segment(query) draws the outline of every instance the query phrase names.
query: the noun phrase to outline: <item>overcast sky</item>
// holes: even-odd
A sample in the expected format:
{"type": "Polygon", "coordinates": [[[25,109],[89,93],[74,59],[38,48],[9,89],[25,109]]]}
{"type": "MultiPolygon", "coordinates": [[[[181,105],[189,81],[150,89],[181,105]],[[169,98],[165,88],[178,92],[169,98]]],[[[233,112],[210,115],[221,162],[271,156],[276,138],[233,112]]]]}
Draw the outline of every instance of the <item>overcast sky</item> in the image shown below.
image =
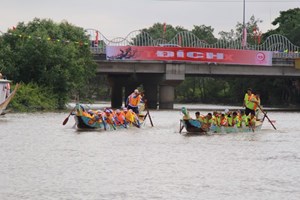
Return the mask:
{"type": "MultiPolygon", "coordinates": [[[[63,20],[66,20],[73,25],[85,28],[91,28],[99,30],[105,36],[109,39],[116,37],[124,37],[132,31],[150,27],[157,22],[170,24],[174,26],[181,26],[190,30],[196,25],[204,25],[213,27],[216,37],[219,31],[229,31],[235,28],[236,24],[243,21],[243,0],[146,0],[23,0],[0,0],[0,31],[6,32],[8,28],[15,26],[20,22],[27,22],[32,21],[35,17],[44,19],[47,18],[59,23],[63,20]]],[[[300,7],[300,0],[245,0],[246,13],[246,23],[252,15],[264,21],[258,26],[263,32],[275,28],[270,24],[274,19],[280,15],[279,11],[285,11],[289,9],[300,7]]]]}

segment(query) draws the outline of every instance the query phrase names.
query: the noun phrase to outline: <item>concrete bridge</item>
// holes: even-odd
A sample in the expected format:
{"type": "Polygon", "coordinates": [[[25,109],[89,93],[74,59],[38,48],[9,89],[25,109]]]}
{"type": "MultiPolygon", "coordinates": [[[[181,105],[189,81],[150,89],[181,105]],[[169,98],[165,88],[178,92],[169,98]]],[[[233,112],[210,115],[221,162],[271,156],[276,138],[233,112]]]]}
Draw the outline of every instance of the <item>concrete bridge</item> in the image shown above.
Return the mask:
{"type": "MultiPolygon", "coordinates": [[[[240,76],[291,77],[300,77],[300,58],[299,47],[292,45],[286,38],[277,35],[269,38],[262,44],[252,46],[248,45],[246,50],[252,50],[269,51],[273,52],[271,65],[267,66],[263,65],[226,64],[217,62],[199,62],[179,61],[157,60],[110,60],[106,59],[106,46],[126,46],[130,45],[148,47],[157,47],[163,41],[145,40],[149,35],[142,35],[143,40],[140,42],[135,39],[130,40],[128,35],[126,39],[118,39],[110,41],[106,41],[102,40],[102,45],[92,45],[91,50],[93,51],[95,60],[98,63],[97,74],[107,74],[112,89],[111,104],[112,107],[120,107],[127,96],[138,86],[142,84],[146,93],[149,108],[156,108],[159,102],[159,109],[172,109],[174,102],[174,96],[175,87],[184,80],[188,76],[240,76]],[[123,93],[123,87],[125,90],[125,96],[123,93]]],[[[190,33],[183,33],[177,35],[173,41],[163,44],[170,44],[182,47],[225,49],[241,49],[246,47],[240,47],[241,41],[234,43],[225,44],[227,47],[221,42],[210,46],[198,39],[190,40],[188,44],[183,44],[184,38],[190,37],[190,33]],[[176,43],[180,40],[180,44],[176,43]]],[[[145,33],[139,32],[140,36],[145,33]]],[[[133,38],[137,38],[136,34],[133,38]]]]}
{"type": "Polygon", "coordinates": [[[143,84],[148,102],[150,108],[156,108],[158,101],[160,109],[172,109],[174,101],[174,88],[180,83],[185,80],[185,77],[190,76],[243,76],[288,77],[300,77],[300,66],[295,66],[295,59],[273,59],[273,66],[255,66],[233,65],[228,65],[213,63],[190,63],[176,62],[154,61],[114,61],[102,60],[97,57],[94,58],[98,64],[97,73],[108,75],[112,89],[112,107],[120,107],[122,104],[122,100],[136,88],[139,85],[143,84]],[[125,88],[125,97],[121,95],[123,94],[122,89],[125,88]]]}

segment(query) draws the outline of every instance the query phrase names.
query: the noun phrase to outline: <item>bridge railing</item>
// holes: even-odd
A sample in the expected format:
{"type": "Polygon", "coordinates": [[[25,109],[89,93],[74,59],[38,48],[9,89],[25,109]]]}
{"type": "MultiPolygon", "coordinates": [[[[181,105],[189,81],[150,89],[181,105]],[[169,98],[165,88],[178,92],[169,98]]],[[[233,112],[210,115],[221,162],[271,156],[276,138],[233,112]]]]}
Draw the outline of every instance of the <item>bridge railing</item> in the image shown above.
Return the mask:
{"type": "Polygon", "coordinates": [[[233,49],[248,50],[269,51],[273,51],[273,58],[300,58],[300,47],[293,44],[285,37],[281,35],[276,34],[269,36],[262,44],[258,44],[252,45],[248,43],[246,47],[242,45],[242,39],[238,38],[230,41],[220,40],[213,44],[210,44],[205,41],[200,39],[192,33],[188,31],[178,32],[173,39],[169,41],[161,38],[157,39],[152,38],[149,33],[142,31],[133,31],[123,38],[119,37],[111,40],[108,39],[102,34],[97,30],[93,29],[87,29],[86,31],[90,39],[91,43],[91,49],[92,53],[97,54],[105,54],[106,50],[106,46],[126,46],[130,45],[139,46],[156,46],[165,45],[185,47],[212,48],[233,49]],[[95,40],[98,40],[96,45],[95,40]]]}

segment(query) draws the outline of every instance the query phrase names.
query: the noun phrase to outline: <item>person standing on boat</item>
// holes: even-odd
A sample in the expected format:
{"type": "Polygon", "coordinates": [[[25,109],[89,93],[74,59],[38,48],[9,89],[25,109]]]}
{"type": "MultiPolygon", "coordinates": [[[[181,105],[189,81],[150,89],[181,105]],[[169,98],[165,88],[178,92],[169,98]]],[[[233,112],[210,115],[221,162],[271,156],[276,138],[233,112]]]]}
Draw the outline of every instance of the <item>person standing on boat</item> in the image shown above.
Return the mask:
{"type": "Polygon", "coordinates": [[[248,116],[251,112],[251,114],[255,115],[255,112],[257,105],[258,102],[255,95],[252,93],[252,89],[248,87],[247,92],[244,97],[243,105],[245,108],[245,114],[248,116]]]}
{"type": "Polygon", "coordinates": [[[142,97],[141,96],[138,89],[135,89],[133,93],[129,95],[126,101],[127,108],[128,110],[131,109],[137,114],[139,114],[138,106],[140,102],[142,97]]]}

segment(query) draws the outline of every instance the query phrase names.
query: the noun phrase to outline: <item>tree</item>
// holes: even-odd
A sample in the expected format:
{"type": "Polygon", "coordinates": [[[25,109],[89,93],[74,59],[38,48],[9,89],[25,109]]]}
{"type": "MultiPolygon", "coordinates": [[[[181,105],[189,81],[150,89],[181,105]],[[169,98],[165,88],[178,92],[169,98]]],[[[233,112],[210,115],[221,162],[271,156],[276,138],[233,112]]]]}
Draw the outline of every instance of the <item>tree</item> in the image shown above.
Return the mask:
{"type": "MultiPolygon", "coordinates": [[[[300,36],[299,38],[300,32],[300,8],[293,8],[295,9],[290,9],[286,11],[281,11],[280,16],[275,19],[271,25],[278,26],[275,30],[270,30],[264,34],[263,33],[263,38],[267,38],[269,36],[273,34],[278,34],[282,35],[286,37],[295,45],[300,46],[300,36]]],[[[300,88],[294,83],[300,80],[291,79],[274,79],[268,84],[272,90],[270,99],[270,103],[275,104],[279,103],[284,105],[295,104],[299,104],[300,92],[300,88]]]]}
{"type": "MultiPolygon", "coordinates": [[[[259,30],[258,27],[259,27],[259,23],[262,23],[262,20],[258,19],[256,19],[253,15],[249,18],[251,19],[245,24],[247,31],[247,43],[250,44],[256,44],[257,42],[254,30],[259,30]]],[[[228,32],[223,31],[219,32],[220,38],[220,40],[231,41],[238,40],[236,39],[242,38],[243,27],[243,23],[238,22],[235,30],[232,29],[228,32]]]]}
{"type": "Polygon", "coordinates": [[[271,30],[266,33],[265,36],[268,36],[272,34],[280,34],[285,36],[295,45],[300,46],[300,36],[299,38],[300,32],[300,8],[293,8],[295,9],[290,9],[286,11],[282,11],[280,12],[280,16],[275,19],[272,23],[272,25],[277,26],[279,27],[274,30],[271,30]]]}
{"type": "Polygon", "coordinates": [[[68,100],[70,94],[85,94],[88,90],[88,84],[95,75],[96,64],[94,62],[89,46],[88,38],[85,34],[84,29],[72,25],[65,21],[58,24],[50,20],[36,18],[27,24],[19,23],[14,30],[10,30],[2,38],[0,54],[1,66],[7,75],[17,82],[23,82],[27,84],[31,82],[36,83],[41,86],[50,88],[57,96],[58,102],[58,108],[63,108],[68,100]]]}
{"type": "Polygon", "coordinates": [[[203,25],[199,26],[194,25],[194,27],[191,32],[195,35],[200,39],[204,40],[208,43],[211,44],[217,42],[217,40],[214,36],[213,34],[214,30],[211,26],[207,26],[203,25]]]}

